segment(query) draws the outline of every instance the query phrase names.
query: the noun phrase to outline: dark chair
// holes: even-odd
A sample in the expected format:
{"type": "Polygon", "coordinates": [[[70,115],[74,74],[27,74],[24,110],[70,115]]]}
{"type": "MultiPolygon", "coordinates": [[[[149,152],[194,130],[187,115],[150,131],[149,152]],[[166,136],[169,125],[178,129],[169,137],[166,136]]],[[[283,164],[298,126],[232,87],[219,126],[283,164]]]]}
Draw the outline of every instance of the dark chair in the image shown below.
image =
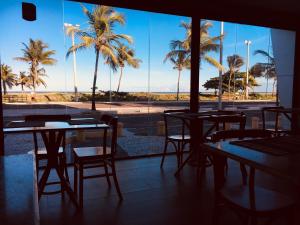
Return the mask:
{"type": "MultiPolygon", "coordinates": [[[[218,224],[220,207],[223,206],[227,206],[235,211],[241,218],[244,213],[246,216],[246,221],[243,221],[243,224],[248,224],[250,218],[250,225],[257,224],[257,218],[267,218],[270,222],[277,217],[284,215],[286,215],[290,222],[293,220],[293,215],[295,204],[294,200],[289,197],[275,191],[260,187],[255,185],[255,169],[250,166],[250,171],[248,185],[231,185],[229,184],[216,191],[215,208],[213,219],[214,224],[218,224]]],[[[237,131],[228,130],[230,131],[221,131],[217,132],[212,135],[212,140],[216,142],[227,139],[259,138],[268,138],[272,136],[272,132],[264,130],[254,129],[249,130],[237,131]]],[[[294,223],[287,223],[292,224],[294,223]]]]}
{"type": "Polygon", "coordinates": [[[268,130],[272,132],[275,136],[279,136],[288,134],[291,132],[288,130],[283,130],[279,128],[279,120],[280,112],[275,110],[280,110],[285,108],[282,106],[275,106],[273,107],[264,107],[261,109],[262,115],[262,127],[264,130],[268,130]],[[273,112],[275,115],[275,121],[274,128],[266,128],[266,117],[265,113],[270,110],[274,110],[273,112]]]}
{"type": "MultiPolygon", "coordinates": [[[[224,112],[224,115],[213,115],[207,120],[213,123],[213,124],[207,132],[206,131],[205,137],[206,141],[210,142],[210,140],[214,142],[213,137],[213,136],[217,134],[211,131],[214,130],[216,132],[220,131],[220,126],[223,131],[227,130],[226,125],[227,124],[238,124],[240,128],[236,129],[230,129],[233,133],[238,132],[239,132],[245,129],[246,121],[246,116],[241,112],[231,112],[229,113],[225,111],[218,111],[220,112],[224,112]]],[[[244,165],[240,163],[240,167],[243,179],[243,183],[246,184],[247,182],[247,171],[244,165]]],[[[226,171],[228,171],[228,166],[226,161],[226,171]]],[[[209,158],[211,162],[211,160],[210,156],[207,157],[209,158]]]]}
{"type": "MultiPolygon", "coordinates": [[[[227,113],[229,114],[219,115],[213,115],[209,118],[207,120],[213,124],[207,131],[204,136],[208,141],[209,141],[211,137],[210,134],[214,131],[225,130],[227,129],[226,125],[229,124],[238,124],[239,126],[238,130],[242,130],[245,129],[246,121],[246,116],[241,112],[234,112],[236,113],[231,112],[230,115],[228,112],[224,111],[222,112],[227,113]]],[[[218,111],[221,112],[223,111],[218,111]]]]}
{"type": "Polygon", "coordinates": [[[162,169],[164,161],[164,160],[167,153],[167,149],[170,142],[173,146],[174,146],[177,158],[177,165],[179,169],[179,167],[183,160],[183,152],[184,148],[187,143],[190,143],[190,135],[186,133],[186,125],[187,127],[186,121],[180,118],[173,117],[171,114],[182,113],[187,113],[190,111],[186,109],[182,109],[184,110],[165,110],[163,115],[164,119],[165,129],[165,142],[163,154],[160,166],[162,169]]]}
{"type": "Polygon", "coordinates": [[[115,161],[115,156],[117,144],[117,132],[118,118],[115,116],[107,115],[103,115],[101,119],[104,123],[110,126],[111,135],[107,134],[107,130],[104,131],[103,140],[103,145],[95,147],[87,147],[75,148],[73,149],[74,159],[74,189],[76,196],[78,192],[78,170],[79,172],[79,203],[80,207],[83,207],[83,183],[84,179],[88,179],[102,177],[106,177],[109,187],[111,185],[109,177],[112,176],[114,180],[115,186],[120,199],[121,201],[123,198],[119,186],[116,174],[115,161]],[[104,173],[92,175],[84,175],[84,170],[95,168],[99,168],[100,167],[104,168],[104,173]],[[110,136],[111,141],[109,146],[107,146],[107,140],[108,136],[110,136]],[[110,166],[112,172],[109,172],[108,166],[110,166]]]}
{"type": "MultiPolygon", "coordinates": [[[[53,121],[62,122],[66,122],[70,121],[71,117],[71,116],[66,114],[56,115],[46,115],[41,114],[37,115],[29,115],[25,116],[25,122],[31,123],[38,122],[43,122],[41,123],[53,121]]],[[[38,143],[37,134],[36,132],[33,132],[34,148],[35,159],[36,161],[37,180],[39,180],[40,161],[45,160],[47,160],[47,153],[46,148],[42,147],[39,147],[38,143]]],[[[65,133],[62,139],[61,147],[59,148],[58,157],[62,171],[64,171],[66,177],[69,182],[69,177],[67,168],[66,157],[66,136],[65,133]]],[[[48,185],[61,184],[61,190],[59,191],[53,191],[47,192],[45,191],[41,194],[55,194],[60,192],[63,193],[63,190],[61,182],[49,182],[45,185],[48,185]]]]}

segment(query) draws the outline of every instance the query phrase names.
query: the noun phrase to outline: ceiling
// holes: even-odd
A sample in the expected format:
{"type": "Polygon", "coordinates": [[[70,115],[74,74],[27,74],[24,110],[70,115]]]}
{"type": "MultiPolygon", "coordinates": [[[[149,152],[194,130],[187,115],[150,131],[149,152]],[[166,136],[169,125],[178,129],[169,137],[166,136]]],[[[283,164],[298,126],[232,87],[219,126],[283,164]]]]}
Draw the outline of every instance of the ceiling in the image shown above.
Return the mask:
{"type": "Polygon", "coordinates": [[[287,29],[299,29],[300,25],[297,20],[297,17],[300,17],[300,3],[296,0],[252,0],[248,1],[234,0],[215,0],[211,1],[195,0],[72,0],[70,1],[90,2],[88,3],[102,4],[114,6],[149,11],[187,16],[197,16],[201,18],[219,20],[256,25],[273,27],[287,29]]]}

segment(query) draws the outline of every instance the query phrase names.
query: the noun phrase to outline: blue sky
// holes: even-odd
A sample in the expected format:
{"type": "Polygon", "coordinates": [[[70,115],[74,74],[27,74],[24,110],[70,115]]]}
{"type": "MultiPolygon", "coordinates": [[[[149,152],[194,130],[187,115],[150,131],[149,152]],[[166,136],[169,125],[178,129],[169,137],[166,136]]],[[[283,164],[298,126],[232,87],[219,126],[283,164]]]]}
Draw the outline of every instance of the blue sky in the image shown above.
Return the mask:
{"type": "MultiPolygon", "coordinates": [[[[64,35],[63,23],[80,24],[81,28],[87,28],[86,20],[79,3],[59,0],[27,0],[37,5],[37,22],[28,22],[21,19],[21,0],[0,1],[0,13],[1,17],[0,24],[3,32],[0,36],[0,51],[3,62],[11,66],[15,73],[28,70],[28,66],[24,63],[15,61],[14,57],[22,55],[22,42],[28,43],[29,38],[40,39],[49,45],[50,49],[57,50],[54,57],[58,60],[56,65],[45,67],[48,75],[46,79],[48,86],[46,90],[43,86],[37,89],[41,91],[73,91],[72,57],[65,60],[66,51],[71,45],[71,39],[64,35]]],[[[149,86],[150,91],[176,91],[177,76],[178,72],[173,70],[171,64],[162,62],[168,52],[170,40],[184,38],[184,29],[179,26],[182,20],[188,22],[190,18],[177,16],[124,9],[115,9],[126,16],[126,26],[117,26],[115,30],[118,33],[124,33],[133,37],[134,41],[133,47],[136,51],[136,55],[142,62],[139,69],[125,67],[123,79],[121,85],[121,91],[147,91],[149,86]]],[[[265,61],[261,56],[253,56],[253,50],[260,49],[268,51],[270,35],[270,29],[262,27],[225,23],[224,56],[225,63],[227,55],[238,54],[245,58],[246,52],[245,39],[252,40],[250,66],[259,61],[265,61]]],[[[77,52],[77,70],[79,91],[91,91],[95,59],[94,49],[77,52]]],[[[102,90],[116,90],[119,72],[113,73],[100,59],[99,66],[99,78],[97,82],[98,88],[102,90]]],[[[201,86],[200,91],[204,91],[202,84],[210,78],[218,75],[217,69],[202,61],[201,65],[200,78],[201,86]]],[[[182,77],[180,85],[181,91],[189,91],[190,83],[190,71],[184,71],[182,77]]],[[[210,31],[211,36],[219,36],[220,25],[219,21],[210,21],[214,24],[210,31]]],[[[265,91],[265,80],[259,80],[261,86],[255,90],[260,91],[265,91]]],[[[210,53],[211,57],[219,58],[218,54],[210,53]]],[[[93,5],[85,4],[91,10],[93,5]]],[[[19,86],[12,90],[20,90],[19,86]]]]}

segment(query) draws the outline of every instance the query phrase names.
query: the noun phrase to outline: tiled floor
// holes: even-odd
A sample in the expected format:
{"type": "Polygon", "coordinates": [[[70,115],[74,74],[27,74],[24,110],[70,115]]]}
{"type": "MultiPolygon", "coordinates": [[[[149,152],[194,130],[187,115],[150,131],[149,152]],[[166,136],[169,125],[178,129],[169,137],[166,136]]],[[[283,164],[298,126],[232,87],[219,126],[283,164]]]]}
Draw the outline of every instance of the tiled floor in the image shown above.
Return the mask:
{"type": "MultiPolygon", "coordinates": [[[[119,161],[117,163],[117,172],[122,193],[123,193],[124,201],[120,202],[113,186],[109,189],[105,178],[90,179],[85,181],[84,190],[84,211],[79,214],[66,196],[64,200],[60,195],[43,196],[40,202],[41,225],[52,224],[77,224],[132,225],[166,225],[170,224],[179,225],[194,225],[198,224],[205,225],[211,224],[213,203],[214,198],[213,189],[213,181],[212,168],[207,169],[200,186],[196,180],[196,169],[190,166],[185,167],[183,172],[179,178],[175,178],[173,174],[176,168],[176,161],[174,156],[170,156],[166,158],[164,168],[160,169],[160,158],[158,157],[119,161]]],[[[268,185],[278,190],[293,194],[295,190],[280,181],[267,176],[261,176],[258,172],[257,183],[263,186],[268,185]]],[[[239,165],[233,162],[229,163],[228,182],[241,182],[239,169],[239,165]]],[[[241,224],[238,218],[229,209],[223,209],[221,224],[241,224]]],[[[274,224],[284,224],[282,220],[274,224]]],[[[72,168],[70,168],[70,173],[72,178],[72,168]]]]}

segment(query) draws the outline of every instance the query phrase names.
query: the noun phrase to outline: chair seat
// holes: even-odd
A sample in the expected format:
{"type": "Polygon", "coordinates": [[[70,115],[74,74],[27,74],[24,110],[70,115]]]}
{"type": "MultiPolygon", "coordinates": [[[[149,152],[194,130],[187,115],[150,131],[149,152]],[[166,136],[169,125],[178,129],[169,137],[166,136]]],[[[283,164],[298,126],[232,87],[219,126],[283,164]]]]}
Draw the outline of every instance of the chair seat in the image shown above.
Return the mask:
{"type": "MultiPolygon", "coordinates": [[[[42,148],[37,151],[37,155],[47,155],[47,151],[46,148],[42,148]]],[[[63,153],[63,147],[60,147],[58,153],[61,154],[63,153]]]]}
{"type": "MultiPolygon", "coordinates": [[[[260,187],[255,186],[255,203],[256,209],[254,211],[264,213],[271,211],[275,212],[274,211],[282,209],[293,206],[296,202],[290,197],[274,191],[260,187]]],[[[222,198],[226,201],[239,207],[241,207],[245,210],[252,211],[250,206],[249,193],[249,187],[245,186],[237,185],[238,186],[224,187],[220,192],[222,198]]]]}
{"type": "Polygon", "coordinates": [[[176,140],[174,141],[180,141],[184,140],[185,141],[189,141],[191,139],[190,135],[183,135],[185,136],[181,135],[170,135],[169,134],[168,139],[176,140]]]}
{"type": "MultiPolygon", "coordinates": [[[[73,150],[76,156],[76,157],[81,158],[91,158],[104,156],[104,150],[102,146],[99,146],[95,147],[86,147],[74,148],[74,150],[73,150]]],[[[110,147],[106,147],[106,152],[105,156],[111,155],[111,149],[110,147]]]]}

